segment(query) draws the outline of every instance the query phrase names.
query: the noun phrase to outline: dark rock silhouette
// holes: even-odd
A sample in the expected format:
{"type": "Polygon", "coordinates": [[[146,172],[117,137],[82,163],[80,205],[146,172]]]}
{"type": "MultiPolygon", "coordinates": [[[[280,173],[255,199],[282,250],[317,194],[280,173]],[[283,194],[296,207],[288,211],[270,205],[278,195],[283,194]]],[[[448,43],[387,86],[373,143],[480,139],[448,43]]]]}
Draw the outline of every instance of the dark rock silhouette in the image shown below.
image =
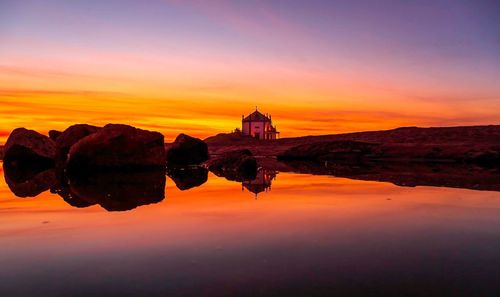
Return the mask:
{"type": "Polygon", "coordinates": [[[218,176],[223,176],[229,180],[238,181],[251,180],[255,178],[257,171],[257,162],[255,158],[249,150],[244,149],[242,150],[238,150],[227,152],[216,157],[212,159],[208,162],[208,169],[218,176]]]}
{"type": "Polygon", "coordinates": [[[305,144],[290,148],[281,154],[277,156],[278,160],[310,160],[315,161],[347,159],[358,159],[375,155],[379,145],[369,143],[354,141],[345,140],[341,141],[321,142],[319,143],[305,144]]]}
{"type": "MultiPolygon", "coordinates": [[[[494,163],[494,166],[499,166],[500,146],[500,124],[484,126],[440,127],[425,128],[405,127],[390,130],[361,132],[340,134],[283,138],[262,142],[247,137],[243,137],[237,133],[229,134],[223,134],[206,138],[204,142],[208,143],[210,155],[217,155],[229,151],[242,148],[249,149],[254,155],[263,156],[278,156],[293,147],[340,141],[355,141],[380,145],[376,150],[379,158],[386,160],[425,160],[444,162],[474,163],[483,166],[494,163]]],[[[371,158],[376,158],[375,154],[371,158]]]]}
{"type": "Polygon", "coordinates": [[[198,165],[207,160],[209,157],[207,144],[201,140],[197,138],[192,137],[185,134],[179,134],[176,138],[174,142],[170,146],[167,152],[167,165],[172,166],[198,165]]]}
{"type": "Polygon", "coordinates": [[[21,163],[30,164],[35,164],[33,163],[49,165],[52,164],[55,156],[55,143],[49,138],[35,131],[22,128],[17,128],[10,133],[4,148],[4,162],[9,163],[15,162],[22,167],[21,163]]]}
{"type": "Polygon", "coordinates": [[[48,135],[49,133],[49,138],[53,140],[54,141],[56,141],[58,137],[62,134],[62,132],[57,130],[49,130],[48,135]]]}
{"type": "MultiPolygon", "coordinates": [[[[85,124],[77,124],[69,127],[58,135],[56,139],[56,150],[57,160],[62,162],[66,161],[67,155],[71,147],[72,146],[81,139],[91,134],[95,133],[102,128],[85,124]]],[[[49,133],[50,136],[50,130],[49,133]]]]}
{"type": "Polygon", "coordinates": [[[34,131],[21,128],[14,130],[9,137],[5,148],[6,156],[3,164],[6,182],[13,193],[20,197],[34,197],[47,190],[59,195],[73,207],[86,207],[97,204],[108,210],[129,210],[141,205],[158,202],[164,199],[166,153],[162,134],[143,130],[125,125],[107,125],[103,128],[82,124],[71,126],[63,132],[50,131],[51,139],[34,131]],[[65,163],[66,154],[70,159],[65,163]],[[60,160],[55,164],[54,159],[60,160]]]}
{"type": "Polygon", "coordinates": [[[167,174],[174,182],[177,188],[183,191],[190,189],[194,187],[197,187],[205,183],[208,179],[208,171],[205,167],[197,166],[195,167],[173,168],[168,168],[167,174]]]}
{"type": "Polygon", "coordinates": [[[163,135],[157,132],[148,131],[132,127],[127,125],[113,124],[108,124],[97,132],[87,136],[81,139],[70,148],[66,165],[69,173],[76,173],[99,168],[103,169],[110,168],[134,169],[161,168],[165,167],[166,158],[163,135]]]}
{"type": "Polygon", "coordinates": [[[26,166],[26,164],[19,166],[20,163],[14,162],[3,163],[4,178],[10,190],[18,197],[34,197],[47,190],[57,182],[56,175],[54,169],[46,167],[39,163],[35,163],[31,166],[26,166]]]}
{"type": "Polygon", "coordinates": [[[100,173],[96,172],[86,176],[80,176],[70,179],[69,186],[69,192],[65,193],[65,200],[74,204],[87,205],[97,204],[109,211],[121,211],[130,210],[142,205],[157,203],[161,201],[165,198],[165,188],[166,176],[164,170],[151,170],[147,171],[120,171],[100,173]]]}
{"type": "Polygon", "coordinates": [[[480,148],[476,143],[476,148],[467,144],[442,144],[438,145],[431,143],[385,143],[379,144],[345,140],[335,141],[319,142],[301,145],[290,148],[277,156],[278,160],[339,161],[339,160],[348,161],[358,160],[399,161],[442,162],[471,163],[487,167],[500,166],[500,145],[484,145],[480,148]]]}

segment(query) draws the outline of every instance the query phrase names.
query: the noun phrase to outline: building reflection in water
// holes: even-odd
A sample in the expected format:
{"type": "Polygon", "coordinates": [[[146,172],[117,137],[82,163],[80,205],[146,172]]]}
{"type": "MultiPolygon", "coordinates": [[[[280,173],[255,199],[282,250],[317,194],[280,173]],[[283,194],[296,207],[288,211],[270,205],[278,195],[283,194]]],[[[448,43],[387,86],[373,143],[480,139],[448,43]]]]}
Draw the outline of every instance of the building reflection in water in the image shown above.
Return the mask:
{"type": "Polygon", "coordinates": [[[250,192],[255,194],[255,198],[257,199],[258,194],[262,192],[267,192],[271,190],[272,181],[276,178],[278,172],[274,170],[260,168],[257,173],[256,178],[252,180],[242,181],[242,192],[246,188],[250,192]]]}

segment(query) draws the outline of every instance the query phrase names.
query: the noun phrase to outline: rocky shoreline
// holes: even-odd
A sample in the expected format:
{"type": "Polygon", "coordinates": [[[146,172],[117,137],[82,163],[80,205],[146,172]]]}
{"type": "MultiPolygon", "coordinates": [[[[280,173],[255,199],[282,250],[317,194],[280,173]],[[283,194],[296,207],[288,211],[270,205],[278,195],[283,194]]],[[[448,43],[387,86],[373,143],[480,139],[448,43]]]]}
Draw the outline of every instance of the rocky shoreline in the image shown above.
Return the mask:
{"type": "Polygon", "coordinates": [[[303,174],[328,175],[353,179],[389,182],[399,186],[438,186],[485,190],[500,191],[500,126],[467,127],[458,134],[456,128],[433,128],[433,132],[423,129],[413,129],[413,135],[399,138],[387,136],[392,133],[401,136],[399,131],[368,132],[355,134],[309,137],[271,141],[259,141],[238,135],[230,135],[230,141],[225,135],[203,140],[180,133],[173,143],[165,144],[161,133],[139,129],[128,125],[114,124],[99,127],[83,124],[76,124],[63,131],[50,131],[48,136],[23,128],[13,130],[2,150],[5,182],[17,197],[34,197],[47,190],[59,195],[68,203],[76,207],[86,207],[97,204],[109,211],[129,210],[139,206],[162,201],[165,197],[166,176],[170,177],[180,190],[187,190],[201,185],[207,181],[209,172],[235,182],[253,181],[259,171],[280,172],[291,172],[303,174]],[[437,134],[442,135],[439,140],[430,140],[437,134]]]}
{"type": "Polygon", "coordinates": [[[160,132],[149,131],[122,124],[110,124],[100,127],[83,124],[76,124],[63,131],[51,130],[47,136],[25,128],[18,128],[12,131],[3,149],[3,168],[5,180],[11,191],[18,197],[34,197],[47,190],[59,195],[70,204],[77,207],[85,207],[97,204],[110,211],[120,211],[132,209],[138,206],[162,201],[165,196],[165,183],[167,174],[174,181],[179,189],[186,190],[203,184],[208,178],[208,168],[220,175],[233,179],[254,178],[258,168],[255,159],[249,151],[245,153],[236,152],[229,156],[210,158],[207,145],[204,141],[181,133],[172,144],[166,147],[163,136],[160,132]]]}
{"type": "MultiPolygon", "coordinates": [[[[203,141],[181,133],[174,143],[167,143],[162,147],[163,137],[160,133],[147,131],[155,135],[151,141],[144,138],[136,141],[134,150],[146,150],[142,152],[130,153],[131,147],[122,146],[110,147],[109,137],[98,131],[102,129],[111,135],[121,129],[128,129],[126,125],[107,125],[102,128],[84,124],[76,124],[62,132],[51,130],[48,137],[40,134],[30,136],[45,141],[45,145],[54,144],[54,161],[58,163],[66,162],[66,155],[70,156],[69,164],[81,162],[77,167],[89,163],[93,166],[106,166],[119,167],[128,162],[136,162],[139,167],[146,164],[161,167],[168,162],[172,166],[200,164],[212,158],[236,151],[247,150],[254,156],[275,157],[283,161],[357,161],[361,160],[415,162],[449,162],[478,164],[486,166],[496,166],[500,164],[500,125],[433,128],[398,128],[392,130],[316,136],[308,136],[265,141],[260,141],[234,133],[230,134],[221,134],[208,138],[203,141]],[[101,142],[101,148],[93,149],[108,151],[110,155],[92,156],[92,152],[85,152],[90,156],[84,157],[81,153],[84,147],[95,146],[101,142]],[[134,156],[130,161],[119,156],[119,148],[134,156]],[[97,134],[86,140],[88,144],[78,144],[70,154],[70,148],[82,139],[93,134],[97,134]],[[156,142],[153,150],[150,141],[156,142]],[[112,163],[111,158],[116,158],[112,163]],[[137,154],[142,155],[139,159],[137,154]]],[[[3,159],[5,146],[0,146],[0,159],[3,159]]],[[[130,134],[136,128],[131,127],[130,134]]]]}
{"type": "Polygon", "coordinates": [[[283,161],[329,161],[333,162],[349,160],[354,161],[368,160],[375,161],[424,162],[460,163],[479,164],[485,166],[500,166],[500,125],[483,126],[446,127],[438,128],[421,128],[411,127],[388,130],[317,136],[308,136],[265,141],[259,141],[233,133],[229,134],[221,134],[206,139],[211,154],[218,154],[236,149],[248,149],[256,156],[276,157],[283,161]]]}

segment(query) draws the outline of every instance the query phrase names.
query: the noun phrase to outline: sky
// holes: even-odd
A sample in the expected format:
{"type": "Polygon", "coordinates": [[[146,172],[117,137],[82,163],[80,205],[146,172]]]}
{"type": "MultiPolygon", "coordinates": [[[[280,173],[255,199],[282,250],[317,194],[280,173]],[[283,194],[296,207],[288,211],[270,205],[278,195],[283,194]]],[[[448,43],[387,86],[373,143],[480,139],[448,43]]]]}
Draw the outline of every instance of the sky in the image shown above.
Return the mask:
{"type": "Polygon", "coordinates": [[[51,129],[64,129],[75,122],[102,125],[109,123],[123,123],[162,132],[170,142],[181,132],[203,138],[240,127],[242,114],[248,114],[257,108],[264,113],[270,113],[282,137],[387,129],[403,126],[447,126],[489,124],[500,124],[500,5],[497,1],[424,0],[420,1],[344,1],[330,0],[288,1],[222,0],[200,1],[162,0],[131,1],[0,0],[0,144],[15,127],[25,127],[44,133],[51,129]]]}

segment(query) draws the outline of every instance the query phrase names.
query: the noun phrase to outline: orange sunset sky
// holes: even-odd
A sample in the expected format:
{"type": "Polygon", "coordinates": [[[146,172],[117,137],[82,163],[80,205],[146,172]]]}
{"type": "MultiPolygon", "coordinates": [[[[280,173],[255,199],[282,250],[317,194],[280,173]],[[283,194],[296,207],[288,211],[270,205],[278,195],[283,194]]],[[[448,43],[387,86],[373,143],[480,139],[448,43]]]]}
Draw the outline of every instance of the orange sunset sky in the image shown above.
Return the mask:
{"type": "Polygon", "coordinates": [[[261,111],[271,113],[282,137],[394,128],[401,126],[436,126],[500,124],[500,27],[494,11],[486,1],[424,1],[420,4],[366,1],[365,5],[354,4],[350,1],[112,1],[7,1],[0,2],[0,143],[4,143],[12,128],[25,127],[45,133],[51,129],[63,129],[76,122],[102,125],[109,123],[124,123],[162,132],[170,142],[181,131],[202,138],[239,127],[242,114],[248,114],[258,106],[261,111]]]}

